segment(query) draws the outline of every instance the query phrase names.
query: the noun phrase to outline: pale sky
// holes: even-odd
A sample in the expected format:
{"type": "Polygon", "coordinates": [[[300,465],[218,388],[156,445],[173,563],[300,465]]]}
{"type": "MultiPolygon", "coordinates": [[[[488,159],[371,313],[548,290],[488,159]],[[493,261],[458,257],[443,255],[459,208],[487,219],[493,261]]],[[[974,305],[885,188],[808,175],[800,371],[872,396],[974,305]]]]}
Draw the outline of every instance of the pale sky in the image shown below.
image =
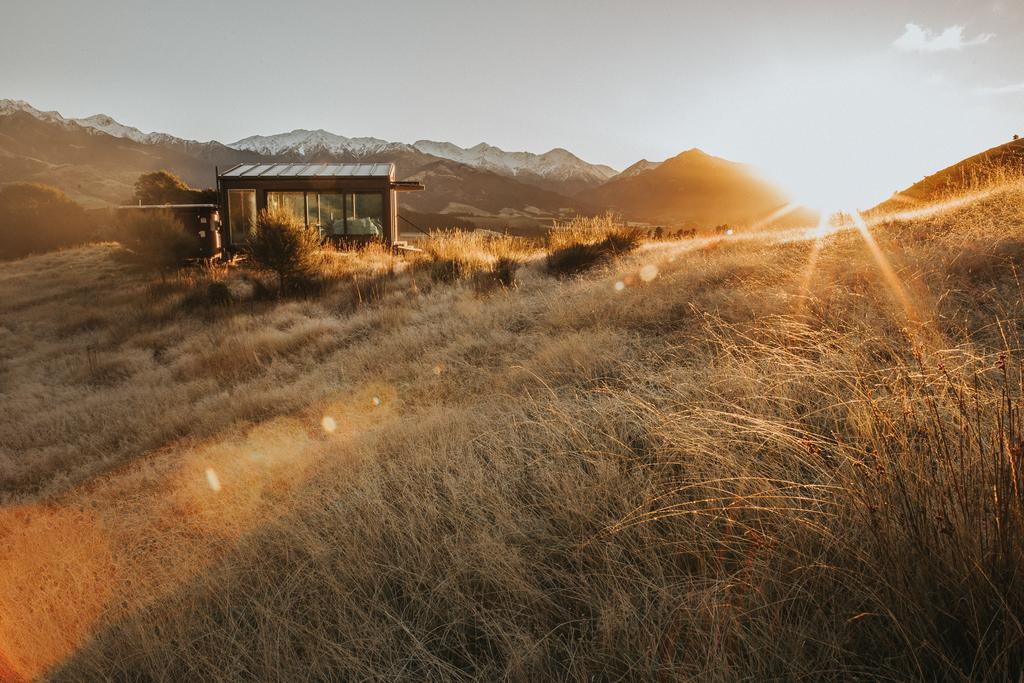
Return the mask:
{"type": "Polygon", "coordinates": [[[264,0],[201,2],[3,0],[0,16],[0,95],[77,117],[103,112],[126,124],[194,139],[227,141],[307,127],[406,142],[426,138],[470,146],[483,141],[511,151],[565,147],[587,160],[621,169],[641,158],[660,160],[691,148],[757,166],[804,198],[867,205],[937,169],[1024,132],[1024,0],[700,1],[675,0],[368,1],[264,0]]]}

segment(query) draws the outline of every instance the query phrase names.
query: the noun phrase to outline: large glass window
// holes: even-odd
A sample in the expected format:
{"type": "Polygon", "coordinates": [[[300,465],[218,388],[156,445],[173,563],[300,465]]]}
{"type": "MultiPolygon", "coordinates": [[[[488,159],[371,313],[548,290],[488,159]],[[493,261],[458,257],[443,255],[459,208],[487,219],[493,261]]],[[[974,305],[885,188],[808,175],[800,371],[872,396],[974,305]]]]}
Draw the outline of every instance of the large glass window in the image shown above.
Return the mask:
{"type": "MultiPolygon", "coordinates": [[[[305,194],[306,204],[306,221],[307,227],[314,227],[320,229],[321,225],[318,197],[317,193],[313,192],[309,192],[305,194]]],[[[320,234],[323,234],[322,229],[320,234]]]]}
{"type": "Polygon", "coordinates": [[[305,225],[307,217],[306,215],[305,192],[267,192],[267,207],[269,211],[274,211],[282,209],[299,222],[305,225]]]}
{"type": "Polygon", "coordinates": [[[378,193],[360,193],[347,195],[347,235],[365,235],[383,237],[384,207],[383,195],[378,193]]]}
{"type": "Polygon", "coordinates": [[[240,244],[246,241],[256,215],[256,195],[255,190],[228,190],[228,207],[230,240],[232,244],[240,244]]]}
{"type": "Polygon", "coordinates": [[[323,236],[361,236],[384,237],[384,196],[379,193],[341,193],[267,192],[267,209],[272,210],[283,209],[297,220],[311,227],[317,227],[323,236]]]}
{"type": "Polygon", "coordinates": [[[345,195],[340,193],[319,193],[320,223],[322,234],[330,236],[341,236],[345,234],[345,195]]]}

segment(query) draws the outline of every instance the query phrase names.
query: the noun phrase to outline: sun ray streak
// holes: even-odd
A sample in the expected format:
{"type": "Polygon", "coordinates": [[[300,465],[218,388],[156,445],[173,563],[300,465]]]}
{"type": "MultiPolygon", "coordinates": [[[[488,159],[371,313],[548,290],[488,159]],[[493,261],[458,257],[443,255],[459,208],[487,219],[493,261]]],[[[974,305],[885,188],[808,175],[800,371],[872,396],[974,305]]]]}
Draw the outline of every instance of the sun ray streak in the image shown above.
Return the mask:
{"type": "Polygon", "coordinates": [[[794,313],[798,316],[802,314],[808,300],[810,292],[810,286],[823,245],[824,238],[830,229],[828,213],[822,211],[819,221],[819,225],[814,232],[818,235],[812,244],[807,264],[803,270],[794,313]]]}
{"type": "Polygon", "coordinates": [[[778,220],[788,215],[801,208],[802,205],[792,202],[776,210],[766,217],[754,223],[750,228],[751,231],[755,231],[760,230],[778,220]]]}
{"type": "Polygon", "coordinates": [[[886,286],[893,297],[903,309],[908,321],[916,327],[920,327],[924,321],[919,311],[910,298],[903,284],[891,263],[879,246],[861,214],[856,210],[851,210],[849,214],[883,277],[886,286]]]}

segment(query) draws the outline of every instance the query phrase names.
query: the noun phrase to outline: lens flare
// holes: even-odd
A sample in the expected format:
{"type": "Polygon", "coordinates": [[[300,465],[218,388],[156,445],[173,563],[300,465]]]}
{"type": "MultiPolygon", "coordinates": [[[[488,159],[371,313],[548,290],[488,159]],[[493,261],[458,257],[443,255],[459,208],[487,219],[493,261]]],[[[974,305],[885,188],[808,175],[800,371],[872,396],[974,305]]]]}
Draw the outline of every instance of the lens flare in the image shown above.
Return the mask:
{"type": "Polygon", "coordinates": [[[221,491],[221,484],[215,469],[207,467],[205,471],[206,480],[211,490],[215,493],[221,491]]]}
{"type": "Polygon", "coordinates": [[[645,282],[651,282],[656,278],[659,272],[657,266],[651,264],[647,264],[640,269],[639,274],[640,279],[645,282]]]}

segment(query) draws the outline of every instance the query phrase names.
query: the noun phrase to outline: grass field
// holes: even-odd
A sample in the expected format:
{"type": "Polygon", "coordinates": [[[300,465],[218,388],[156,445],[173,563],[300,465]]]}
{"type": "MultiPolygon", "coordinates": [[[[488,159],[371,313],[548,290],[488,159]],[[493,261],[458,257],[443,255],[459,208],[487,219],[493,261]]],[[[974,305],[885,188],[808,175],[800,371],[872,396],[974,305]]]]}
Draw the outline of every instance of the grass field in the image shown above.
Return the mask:
{"type": "Polygon", "coordinates": [[[900,216],[874,216],[867,225],[646,243],[577,277],[550,277],[543,251],[514,239],[452,234],[435,238],[424,256],[408,259],[377,251],[330,254],[325,286],[314,296],[277,300],[241,270],[196,271],[161,281],[126,266],[115,244],[99,244],[4,264],[0,285],[0,680],[476,680],[772,680],[1016,680],[1024,667],[1024,507],[1020,265],[1024,262],[1024,183],[1017,181],[900,216]],[[519,264],[513,281],[495,275],[498,262],[519,264]],[[226,287],[230,302],[208,296],[226,287]]]}

